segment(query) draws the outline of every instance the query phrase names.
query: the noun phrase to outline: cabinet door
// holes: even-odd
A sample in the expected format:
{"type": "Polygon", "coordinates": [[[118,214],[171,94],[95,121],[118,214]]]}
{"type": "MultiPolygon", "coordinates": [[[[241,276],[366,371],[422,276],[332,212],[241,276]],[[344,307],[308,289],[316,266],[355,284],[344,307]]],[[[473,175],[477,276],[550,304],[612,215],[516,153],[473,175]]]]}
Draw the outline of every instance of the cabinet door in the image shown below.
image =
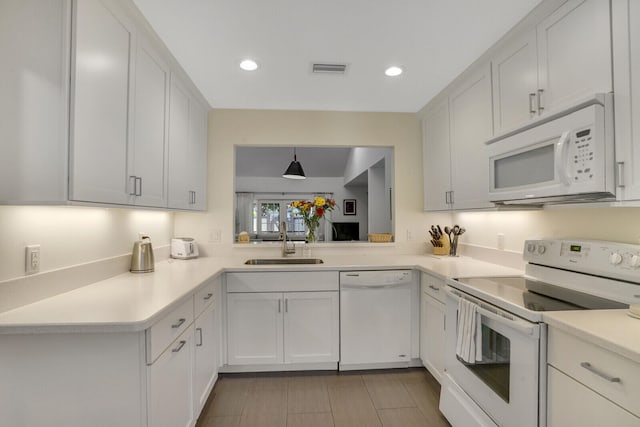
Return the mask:
{"type": "Polygon", "coordinates": [[[489,163],[485,151],[484,141],[491,137],[493,131],[492,120],[491,77],[489,64],[479,69],[465,81],[460,84],[450,96],[450,131],[453,197],[453,208],[458,209],[485,208],[493,206],[488,200],[489,179],[488,168],[489,163]]]}
{"type": "Polygon", "coordinates": [[[169,207],[178,209],[197,210],[206,210],[206,180],[207,158],[207,111],[176,78],[172,76],[170,100],[169,129],[169,207]]]}
{"type": "Polygon", "coordinates": [[[550,427],[581,426],[589,427],[612,426],[636,427],[640,425],[640,419],[561,372],[548,365],[547,424],[550,427]]]}
{"type": "Polygon", "coordinates": [[[70,195],[71,200],[127,204],[127,146],[129,138],[128,124],[130,120],[129,98],[131,54],[135,45],[133,27],[112,2],[107,3],[97,0],[84,0],[76,3],[77,12],[75,42],[75,68],[71,146],[70,195]]]}
{"type": "Polygon", "coordinates": [[[436,380],[440,382],[444,369],[445,328],[445,305],[430,296],[423,293],[423,309],[426,315],[422,320],[422,326],[425,330],[425,337],[426,341],[425,348],[425,355],[423,359],[423,363],[432,374],[436,380]]]}
{"type": "Polygon", "coordinates": [[[148,425],[155,427],[190,427],[194,422],[193,400],[192,396],[193,390],[193,383],[192,362],[194,354],[194,330],[192,324],[183,334],[178,337],[148,369],[149,393],[148,401],[149,409],[149,416],[148,425]]]}
{"type": "Polygon", "coordinates": [[[189,161],[191,165],[190,170],[191,174],[190,179],[190,188],[193,192],[191,209],[196,210],[206,210],[207,204],[207,196],[206,192],[207,184],[207,140],[208,118],[208,111],[198,102],[193,99],[191,104],[190,127],[190,134],[188,152],[189,161]]]}
{"type": "Polygon", "coordinates": [[[537,70],[537,56],[536,35],[535,31],[530,31],[514,40],[502,49],[492,60],[493,100],[495,133],[500,133],[512,129],[537,116],[537,91],[538,87],[537,70]]]}
{"type": "Polygon", "coordinates": [[[194,387],[194,398],[195,416],[196,418],[204,406],[211,390],[217,377],[218,357],[219,348],[218,337],[215,321],[215,310],[213,305],[205,310],[195,321],[195,346],[194,369],[194,377],[193,381],[194,387]]]}
{"type": "Polygon", "coordinates": [[[435,105],[425,116],[422,120],[423,144],[423,168],[424,190],[424,210],[431,211],[446,210],[450,208],[448,193],[451,189],[451,163],[449,133],[449,110],[448,99],[435,105]]]}
{"type": "Polygon", "coordinates": [[[128,177],[130,200],[132,204],[147,206],[166,207],[167,203],[166,191],[167,114],[168,106],[169,68],[146,40],[140,37],[136,57],[134,111],[134,138],[130,148],[129,168],[128,177]]]}
{"type": "Polygon", "coordinates": [[[612,71],[611,34],[609,1],[599,0],[569,0],[537,26],[538,43],[539,83],[542,90],[541,105],[545,111],[555,111],[582,98],[598,93],[612,92],[612,71]]]}
{"type": "Polygon", "coordinates": [[[3,0],[0,5],[0,118],[0,203],[46,202],[67,202],[68,113],[71,7],[70,1],[43,2],[39,0],[3,0]]]}
{"type": "Polygon", "coordinates": [[[270,364],[283,363],[283,302],[281,293],[228,293],[227,298],[228,352],[228,365],[254,364],[270,364]]]}
{"type": "Polygon", "coordinates": [[[284,363],[337,362],[339,358],[339,292],[289,292],[284,294],[284,305],[285,309],[284,324],[284,363]]]}
{"type": "Polygon", "coordinates": [[[612,2],[614,38],[613,43],[614,51],[615,95],[614,99],[615,107],[615,139],[616,161],[621,169],[619,172],[622,176],[618,179],[618,199],[623,200],[640,200],[640,3],[634,0],[619,2],[612,2]]]}

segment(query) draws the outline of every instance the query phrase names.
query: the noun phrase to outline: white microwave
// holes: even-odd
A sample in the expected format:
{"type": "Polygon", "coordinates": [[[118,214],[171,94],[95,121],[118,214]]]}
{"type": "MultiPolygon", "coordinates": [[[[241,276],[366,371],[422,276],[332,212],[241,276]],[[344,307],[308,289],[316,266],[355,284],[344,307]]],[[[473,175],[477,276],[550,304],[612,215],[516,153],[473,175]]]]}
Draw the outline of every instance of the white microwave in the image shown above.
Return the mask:
{"type": "Polygon", "coordinates": [[[487,142],[486,152],[489,163],[489,201],[499,204],[539,204],[578,201],[611,200],[615,198],[613,107],[613,94],[599,94],[568,110],[552,115],[522,129],[493,139],[487,142]]]}

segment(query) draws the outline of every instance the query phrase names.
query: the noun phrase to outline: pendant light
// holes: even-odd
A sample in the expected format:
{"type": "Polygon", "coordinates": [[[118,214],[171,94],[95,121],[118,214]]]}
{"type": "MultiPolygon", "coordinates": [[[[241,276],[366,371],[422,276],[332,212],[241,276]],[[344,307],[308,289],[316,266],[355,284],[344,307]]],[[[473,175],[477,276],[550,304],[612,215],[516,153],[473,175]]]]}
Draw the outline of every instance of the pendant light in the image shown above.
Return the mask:
{"type": "Polygon", "coordinates": [[[304,172],[301,165],[297,160],[296,153],[296,149],[294,146],[294,160],[290,164],[285,172],[282,176],[289,179],[306,179],[304,172]]]}

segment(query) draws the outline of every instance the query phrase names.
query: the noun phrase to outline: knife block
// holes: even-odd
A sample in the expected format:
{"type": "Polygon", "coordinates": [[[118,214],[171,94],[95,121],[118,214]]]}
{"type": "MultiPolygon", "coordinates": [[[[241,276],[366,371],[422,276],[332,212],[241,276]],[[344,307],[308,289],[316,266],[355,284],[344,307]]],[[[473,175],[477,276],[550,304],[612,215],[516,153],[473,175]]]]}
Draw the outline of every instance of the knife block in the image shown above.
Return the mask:
{"type": "Polygon", "coordinates": [[[441,242],[443,246],[441,247],[437,247],[433,246],[432,248],[433,252],[431,252],[435,255],[449,255],[450,251],[450,243],[447,236],[445,235],[444,235],[440,237],[439,242],[441,242]]]}

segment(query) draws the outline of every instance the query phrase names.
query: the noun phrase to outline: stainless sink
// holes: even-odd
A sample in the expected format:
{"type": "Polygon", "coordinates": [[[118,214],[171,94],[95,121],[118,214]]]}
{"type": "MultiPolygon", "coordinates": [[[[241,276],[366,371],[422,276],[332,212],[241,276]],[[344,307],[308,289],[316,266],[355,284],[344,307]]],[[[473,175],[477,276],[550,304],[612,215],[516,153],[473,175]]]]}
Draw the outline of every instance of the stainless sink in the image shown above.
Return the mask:
{"type": "Polygon", "coordinates": [[[280,258],[268,259],[265,258],[261,259],[251,259],[247,260],[244,264],[249,265],[270,265],[293,264],[323,264],[323,260],[318,258],[280,258]]]}

